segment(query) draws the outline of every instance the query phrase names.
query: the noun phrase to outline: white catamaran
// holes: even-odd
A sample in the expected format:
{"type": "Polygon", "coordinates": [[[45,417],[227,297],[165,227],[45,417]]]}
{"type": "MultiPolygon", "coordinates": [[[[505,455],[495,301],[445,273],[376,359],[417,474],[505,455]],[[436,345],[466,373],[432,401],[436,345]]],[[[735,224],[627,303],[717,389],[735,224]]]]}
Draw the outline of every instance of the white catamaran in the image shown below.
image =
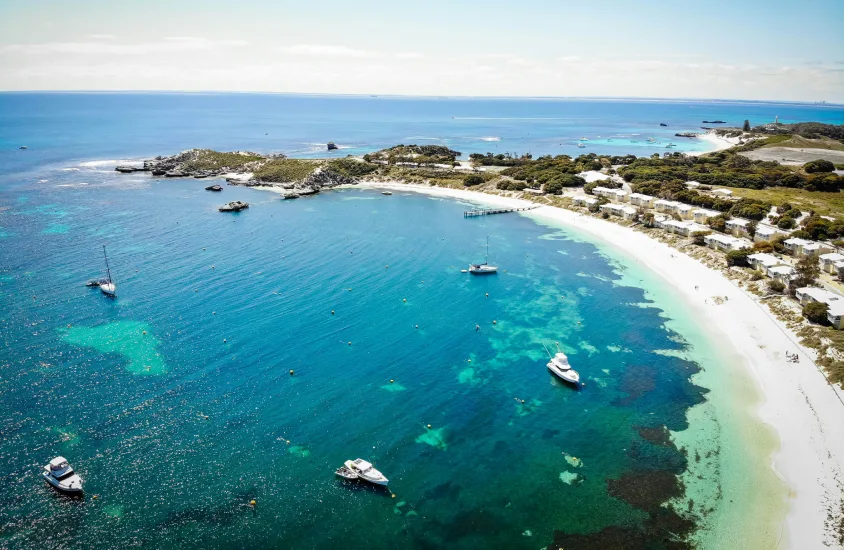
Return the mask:
{"type": "Polygon", "coordinates": [[[487,240],[485,258],[485,262],[477,264],[470,264],[469,267],[468,272],[474,274],[493,274],[497,272],[498,268],[497,266],[491,265],[488,263],[489,249],[489,234],[487,240]]]}
{"type": "Polygon", "coordinates": [[[98,285],[102,293],[110,297],[116,297],[116,286],[111,276],[107,257],[106,252],[105,245],[103,245],[104,256],[107,273],[107,278],[98,285]]]}

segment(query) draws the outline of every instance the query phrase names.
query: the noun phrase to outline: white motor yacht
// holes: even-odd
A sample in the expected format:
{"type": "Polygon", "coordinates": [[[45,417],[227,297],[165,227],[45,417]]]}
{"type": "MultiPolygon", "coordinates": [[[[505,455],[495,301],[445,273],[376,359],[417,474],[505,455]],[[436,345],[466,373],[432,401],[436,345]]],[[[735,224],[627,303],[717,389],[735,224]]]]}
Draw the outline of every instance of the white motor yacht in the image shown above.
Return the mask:
{"type": "Polygon", "coordinates": [[[558,352],[553,357],[549,353],[550,360],[547,364],[547,368],[556,376],[560,379],[576,386],[580,387],[580,377],[577,371],[571,368],[566,355],[558,348],[558,352]]]}
{"type": "Polygon", "coordinates": [[[388,486],[388,480],[381,472],[374,468],[372,464],[362,459],[358,458],[353,461],[345,461],[345,466],[357,474],[358,478],[362,479],[371,483],[382,486],[388,486]]]}
{"type": "Polygon", "coordinates": [[[59,456],[50,461],[48,465],[44,466],[44,470],[42,474],[46,482],[58,490],[68,494],[82,494],[83,490],[82,486],[83,480],[77,475],[64,457],[59,456]]]}

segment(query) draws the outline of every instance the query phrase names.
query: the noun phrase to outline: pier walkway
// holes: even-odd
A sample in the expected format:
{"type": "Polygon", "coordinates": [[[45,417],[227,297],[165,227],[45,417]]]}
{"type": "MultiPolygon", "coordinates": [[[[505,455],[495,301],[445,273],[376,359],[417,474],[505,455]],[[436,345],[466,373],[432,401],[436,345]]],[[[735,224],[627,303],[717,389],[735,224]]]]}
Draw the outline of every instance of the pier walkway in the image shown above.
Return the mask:
{"type": "Polygon", "coordinates": [[[509,213],[514,212],[531,210],[540,207],[540,205],[534,205],[530,206],[515,208],[487,209],[479,209],[467,211],[464,211],[464,218],[488,215],[509,213]]]}

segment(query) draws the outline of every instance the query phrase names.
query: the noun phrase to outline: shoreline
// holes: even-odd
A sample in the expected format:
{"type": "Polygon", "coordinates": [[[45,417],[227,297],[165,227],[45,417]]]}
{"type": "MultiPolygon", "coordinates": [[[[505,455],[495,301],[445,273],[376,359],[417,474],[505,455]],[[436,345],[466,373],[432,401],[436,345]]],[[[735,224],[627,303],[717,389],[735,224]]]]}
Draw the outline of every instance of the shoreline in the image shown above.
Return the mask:
{"type": "MultiPolygon", "coordinates": [[[[774,548],[816,548],[840,546],[828,516],[831,509],[837,522],[842,500],[843,410],[838,391],[831,388],[803,349],[804,360],[797,365],[787,362],[782,345],[794,353],[796,345],[784,338],[786,329],[748,295],[720,273],[667,245],[626,227],[561,208],[542,206],[522,214],[538,221],[542,220],[594,239],[651,272],[670,285],[698,321],[706,321],[706,328],[716,339],[730,343],[732,353],[741,358],[742,368],[761,398],[755,401],[753,394],[746,404],[755,420],[774,431],[777,440],[764,454],[772,470],[786,486],[781,492],[783,512],[765,512],[779,516],[763,518],[777,525],[774,548]],[[718,306],[705,298],[722,295],[729,299],[718,306]]],[[[419,192],[435,196],[500,206],[527,206],[535,203],[518,199],[465,190],[409,184],[369,182],[347,187],[419,192]]],[[[746,516],[729,518],[756,532],[760,526],[746,516]]],[[[779,503],[759,502],[773,507],[779,503]]],[[[743,426],[753,431],[754,426],[743,426]]]]}
{"type": "Polygon", "coordinates": [[[739,138],[728,138],[719,136],[712,130],[708,130],[705,134],[700,135],[698,139],[704,140],[710,144],[712,148],[705,151],[697,152],[685,152],[686,155],[691,156],[701,156],[731,148],[739,144],[739,138]]]}

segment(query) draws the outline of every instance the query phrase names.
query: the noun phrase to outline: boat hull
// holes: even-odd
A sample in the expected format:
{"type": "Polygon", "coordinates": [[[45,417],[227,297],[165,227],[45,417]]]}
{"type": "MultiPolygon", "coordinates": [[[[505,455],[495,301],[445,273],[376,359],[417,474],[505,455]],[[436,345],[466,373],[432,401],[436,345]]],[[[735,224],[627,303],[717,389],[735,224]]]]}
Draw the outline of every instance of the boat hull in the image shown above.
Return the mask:
{"type": "MultiPolygon", "coordinates": [[[[557,378],[562,381],[567,383],[575,387],[580,388],[580,377],[576,372],[573,377],[572,375],[568,375],[549,365],[547,365],[548,370],[557,378]]],[[[569,372],[575,372],[570,370],[569,372]]]]}
{"type": "Polygon", "coordinates": [[[45,472],[41,474],[46,483],[61,493],[69,495],[82,495],[84,492],[81,483],[76,487],[71,487],[54,478],[45,472]]]}

